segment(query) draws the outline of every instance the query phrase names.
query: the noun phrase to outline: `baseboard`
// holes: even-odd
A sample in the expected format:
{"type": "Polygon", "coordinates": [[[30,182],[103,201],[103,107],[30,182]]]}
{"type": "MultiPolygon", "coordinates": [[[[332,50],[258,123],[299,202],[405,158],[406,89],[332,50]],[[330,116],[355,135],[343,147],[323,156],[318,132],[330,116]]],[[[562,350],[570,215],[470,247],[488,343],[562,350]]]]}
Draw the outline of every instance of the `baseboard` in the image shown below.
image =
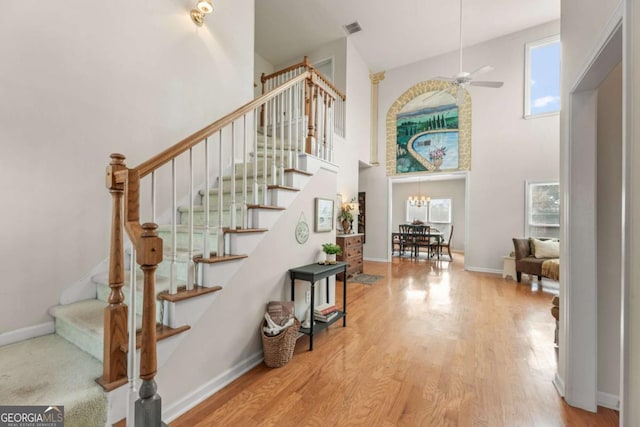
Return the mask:
{"type": "Polygon", "coordinates": [[[557,372],[556,373],[552,382],[560,396],[563,397],[565,396],[565,388],[564,381],[560,377],[557,372]]]}
{"type": "Polygon", "coordinates": [[[465,268],[467,269],[465,270],[473,272],[486,273],[502,275],[502,270],[500,269],[491,269],[489,268],[475,267],[470,266],[465,268]]]}
{"type": "Polygon", "coordinates": [[[52,321],[43,323],[0,334],[0,346],[11,344],[33,338],[54,333],[55,331],[55,323],[52,321]]]}
{"type": "Polygon", "coordinates": [[[366,261],[379,262],[383,262],[385,263],[390,262],[387,259],[377,258],[363,257],[363,260],[366,261]]]}
{"type": "Polygon", "coordinates": [[[620,405],[619,396],[608,393],[597,391],[597,402],[598,406],[600,406],[611,409],[616,410],[620,410],[620,405]]]}
{"type": "Polygon", "coordinates": [[[162,417],[165,422],[171,422],[212,395],[262,362],[263,358],[263,352],[258,352],[237,364],[210,381],[206,383],[191,393],[186,395],[180,400],[164,409],[162,417]]]}

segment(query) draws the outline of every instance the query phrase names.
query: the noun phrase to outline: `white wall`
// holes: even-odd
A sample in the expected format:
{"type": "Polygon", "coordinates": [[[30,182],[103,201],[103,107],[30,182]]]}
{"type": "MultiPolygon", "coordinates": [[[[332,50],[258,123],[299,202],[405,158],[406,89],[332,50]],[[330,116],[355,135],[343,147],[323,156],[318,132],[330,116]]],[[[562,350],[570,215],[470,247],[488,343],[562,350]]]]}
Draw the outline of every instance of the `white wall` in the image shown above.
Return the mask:
{"type": "Polygon", "coordinates": [[[597,270],[598,360],[598,391],[619,396],[620,358],[620,333],[621,271],[620,267],[621,251],[622,185],[622,65],[620,64],[611,73],[598,89],[597,157],[597,270]]]}
{"type": "Polygon", "coordinates": [[[254,52],[254,84],[256,85],[254,89],[254,98],[262,94],[262,88],[261,77],[263,73],[267,75],[271,74],[276,71],[274,65],[270,63],[260,55],[254,52]]]}
{"type": "MultiPolygon", "coordinates": [[[[359,187],[358,182],[359,160],[368,161],[370,134],[370,104],[371,100],[369,70],[362,57],[350,40],[345,37],[324,45],[307,54],[311,63],[315,63],[333,57],[334,75],[334,85],[347,96],[345,125],[346,131],[345,138],[336,137],[334,145],[335,154],[334,161],[340,168],[337,187],[344,203],[358,196],[359,187]]],[[[283,64],[278,65],[274,68],[278,70],[301,61],[303,58],[293,58],[283,64]]],[[[354,224],[358,219],[354,218],[354,224]]]]}
{"type": "Polygon", "coordinates": [[[3,149],[0,171],[0,189],[6,201],[0,215],[3,226],[0,247],[4,283],[0,305],[0,333],[48,321],[47,308],[57,303],[61,291],[80,278],[107,256],[109,243],[110,196],[105,187],[104,171],[112,152],[124,153],[132,167],[251,99],[253,68],[253,0],[221,1],[200,29],[188,17],[194,2],[162,0],[153,3],[124,1],[92,2],[70,0],[62,3],[4,2],[0,14],[0,56],[3,64],[0,68],[0,139],[3,149]]]}
{"type": "MultiPolygon", "coordinates": [[[[347,42],[346,69],[346,120],[345,125],[346,131],[344,147],[337,147],[336,156],[337,162],[340,166],[340,172],[338,178],[338,190],[343,196],[345,201],[350,201],[353,197],[357,198],[359,189],[359,161],[368,161],[369,154],[370,128],[370,110],[371,96],[369,74],[369,68],[350,40],[346,38],[347,42]]],[[[357,218],[354,218],[354,224],[357,224],[357,218]]]]}
{"type": "MultiPolygon", "coordinates": [[[[470,173],[469,230],[469,247],[465,247],[465,261],[470,269],[500,271],[502,264],[502,256],[512,251],[512,238],[522,236],[524,232],[524,180],[558,180],[558,140],[558,116],[523,120],[524,66],[524,43],[559,33],[559,22],[552,22],[493,40],[465,49],[463,53],[463,68],[469,71],[490,63],[496,70],[481,76],[482,80],[501,80],[506,84],[500,89],[471,87],[472,107],[472,168],[470,173]]],[[[459,68],[457,51],[444,55],[388,71],[379,86],[379,153],[386,153],[386,115],[393,102],[413,85],[437,76],[455,74],[459,68]]],[[[386,183],[384,163],[381,168],[373,168],[361,173],[361,188],[379,192],[378,200],[368,197],[372,212],[368,214],[367,221],[378,233],[367,237],[364,257],[372,259],[385,258],[388,245],[388,221],[386,217],[386,183]]]]}
{"type": "MultiPolygon", "coordinates": [[[[165,410],[175,406],[191,405],[198,403],[188,396],[199,396],[202,386],[206,391],[211,385],[211,381],[262,350],[259,328],[269,301],[291,300],[289,269],[315,262],[322,243],[335,242],[335,232],[313,233],[314,203],[315,197],[332,198],[336,191],[336,173],[321,169],[310,181],[264,237],[259,245],[243,263],[235,277],[229,283],[221,283],[223,288],[210,308],[203,316],[184,336],[179,348],[172,355],[168,362],[160,368],[156,378],[165,410]],[[302,213],[311,229],[308,241],[301,245],[295,240],[294,229],[302,213]]],[[[304,290],[309,289],[308,284],[301,282],[296,285],[296,301],[304,300],[304,290]]],[[[306,311],[296,304],[296,316],[303,320],[306,311]]],[[[316,288],[320,291],[324,291],[324,280],[316,288]]]]}
{"type": "MultiPolygon", "coordinates": [[[[570,169],[570,155],[577,155],[578,149],[574,147],[570,150],[568,139],[571,115],[581,114],[584,109],[582,105],[575,105],[576,111],[570,112],[570,92],[576,85],[602,42],[603,33],[620,1],[617,0],[561,0],[562,76],[562,101],[560,155],[561,190],[567,194],[563,199],[562,211],[569,215],[568,222],[561,225],[561,235],[565,237],[573,233],[578,236],[593,233],[593,228],[589,226],[590,218],[585,221],[582,217],[591,216],[591,211],[583,215],[579,212],[572,212],[567,203],[589,186],[593,170],[570,169]],[[581,181],[588,182],[585,186],[581,181]]],[[[562,272],[560,289],[561,305],[561,333],[558,369],[555,383],[566,396],[569,401],[588,401],[591,396],[585,396],[580,389],[587,389],[571,382],[583,382],[583,378],[590,380],[593,372],[586,372],[582,367],[590,363],[592,323],[588,314],[581,315],[583,322],[567,332],[566,325],[580,313],[581,302],[572,300],[566,303],[561,302],[580,294],[588,294],[580,289],[580,283],[574,276],[581,274],[580,265],[576,264],[574,273],[570,265],[562,272]],[[585,327],[584,319],[590,321],[585,327]]],[[[582,259],[588,259],[592,248],[584,248],[563,238],[561,253],[561,257],[568,255],[578,263],[582,259]]],[[[602,327],[603,318],[598,318],[598,328],[602,327]]],[[[612,323],[620,321],[613,316],[609,319],[612,323]]],[[[575,123],[574,129],[580,130],[581,124],[575,123]]],[[[575,101],[583,99],[575,95],[575,101]]],[[[588,301],[595,306],[596,301],[588,301]]]]}
{"type": "MultiPolygon", "coordinates": [[[[630,221],[625,224],[627,240],[625,259],[626,289],[623,289],[623,304],[624,321],[623,371],[626,378],[622,383],[623,410],[621,420],[623,426],[640,425],[640,406],[636,404],[640,399],[640,329],[636,326],[640,324],[640,299],[636,297],[640,292],[640,264],[636,262],[640,245],[640,228],[637,221],[630,221]]],[[[640,182],[638,175],[640,168],[640,136],[637,125],[640,121],[640,59],[637,54],[640,47],[640,3],[628,0],[623,3],[626,7],[625,31],[628,36],[625,54],[623,75],[626,111],[625,116],[625,125],[627,148],[625,152],[625,163],[627,190],[625,196],[627,203],[625,218],[640,218],[640,194],[635,183],[640,182]]]]}
{"type": "MultiPolygon", "coordinates": [[[[465,218],[465,179],[457,179],[453,180],[431,181],[416,183],[393,183],[392,208],[392,216],[391,223],[393,232],[397,232],[399,224],[406,224],[406,202],[409,196],[419,196],[424,195],[433,198],[452,198],[452,225],[454,225],[454,233],[451,244],[451,249],[464,252],[465,218]]],[[[431,224],[435,227],[444,232],[446,228],[448,233],[449,228],[436,224],[431,224]]],[[[449,234],[445,234],[445,239],[447,239],[449,234]]]]}
{"type": "MultiPolygon", "coordinates": [[[[349,40],[345,37],[323,45],[312,51],[306,54],[311,64],[320,62],[329,58],[333,58],[334,75],[333,84],[345,94],[347,91],[347,40],[349,40]]],[[[279,70],[302,61],[304,57],[295,57],[281,64],[276,64],[275,69],[279,70]]]]}

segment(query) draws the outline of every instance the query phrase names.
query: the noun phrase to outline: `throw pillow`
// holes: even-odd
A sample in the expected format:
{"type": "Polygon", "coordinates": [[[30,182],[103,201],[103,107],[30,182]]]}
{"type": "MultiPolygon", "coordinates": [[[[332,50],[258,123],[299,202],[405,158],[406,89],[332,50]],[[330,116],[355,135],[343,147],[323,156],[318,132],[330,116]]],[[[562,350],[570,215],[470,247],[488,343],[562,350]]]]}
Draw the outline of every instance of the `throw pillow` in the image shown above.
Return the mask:
{"type": "Polygon", "coordinates": [[[536,239],[532,239],[533,244],[535,248],[534,254],[535,258],[559,258],[559,241],[548,240],[544,241],[536,239]]]}

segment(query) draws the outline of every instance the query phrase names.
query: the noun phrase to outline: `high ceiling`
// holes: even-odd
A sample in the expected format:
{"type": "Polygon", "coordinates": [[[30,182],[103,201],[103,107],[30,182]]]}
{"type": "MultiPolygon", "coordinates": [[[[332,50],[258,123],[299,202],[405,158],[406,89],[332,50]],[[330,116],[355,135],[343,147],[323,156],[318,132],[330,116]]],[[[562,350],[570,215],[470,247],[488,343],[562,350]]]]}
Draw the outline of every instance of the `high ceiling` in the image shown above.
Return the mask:
{"type": "MultiPolygon", "coordinates": [[[[349,36],[372,72],[387,70],[458,49],[459,35],[459,2],[454,0],[399,0],[394,2],[377,0],[255,0],[256,16],[255,50],[272,64],[277,65],[299,58],[317,47],[345,36],[344,25],[358,21],[362,28],[361,32],[349,36]]],[[[560,18],[560,0],[463,0],[463,45],[467,46],[560,18]]]]}

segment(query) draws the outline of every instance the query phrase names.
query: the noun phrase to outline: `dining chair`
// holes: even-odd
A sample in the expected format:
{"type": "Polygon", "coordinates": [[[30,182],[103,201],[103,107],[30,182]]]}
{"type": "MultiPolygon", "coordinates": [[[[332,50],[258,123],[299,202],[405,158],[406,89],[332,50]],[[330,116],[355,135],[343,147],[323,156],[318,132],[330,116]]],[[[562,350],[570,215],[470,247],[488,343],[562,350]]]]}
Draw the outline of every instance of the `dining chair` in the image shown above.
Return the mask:
{"type": "Polygon", "coordinates": [[[438,251],[438,256],[439,258],[442,253],[442,249],[446,247],[448,252],[448,255],[451,261],[453,261],[453,258],[451,252],[450,246],[453,233],[454,229],[453,223],[450,227],[450,231],[448,239],[446,242],[444,241],[434,244],[435,249],[438,251]]]}
{"type": "Polygon", "coordinates": [[[428,255],[432,255],[431,254],[433,248],[431,240],[430,231],[430,226],[421,225],[419,226],[414,226],[414,231],[413,238],[414,236],[413,248],[415,256],[418,257],[421,248],[428,248],[428,255]]]}
{"type": "Polygon", "coordinates": [[[401,253],[404,254],[405,249],[408,247],[413,251],[413,227],[408,224],[399,224],[399,231],[400,234],[399,239],[399,245],[401,253]]]}

